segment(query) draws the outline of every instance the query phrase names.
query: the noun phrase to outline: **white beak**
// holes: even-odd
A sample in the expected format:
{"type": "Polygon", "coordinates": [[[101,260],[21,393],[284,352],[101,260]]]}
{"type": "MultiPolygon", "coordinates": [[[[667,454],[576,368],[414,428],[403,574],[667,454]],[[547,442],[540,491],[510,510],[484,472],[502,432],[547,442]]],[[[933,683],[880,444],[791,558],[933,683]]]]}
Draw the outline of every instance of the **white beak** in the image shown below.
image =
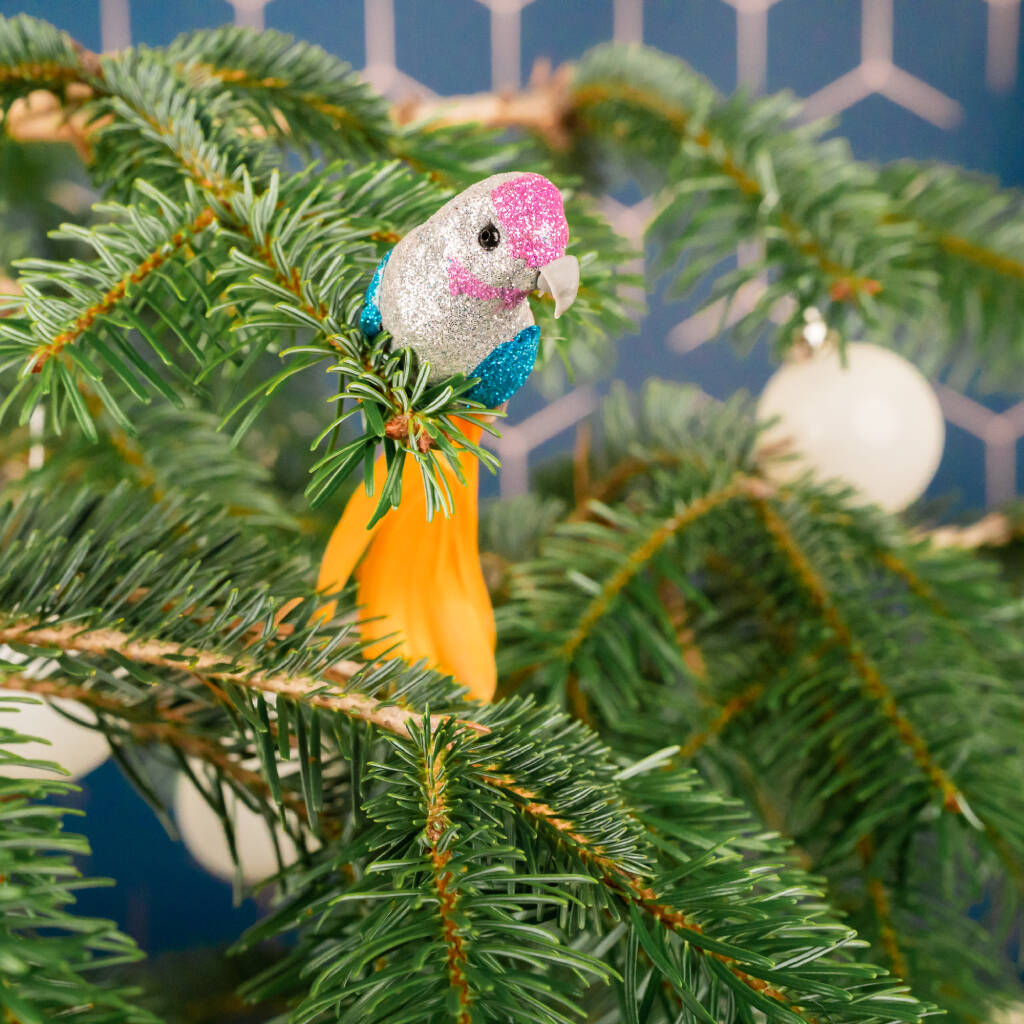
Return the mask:
{"type": "Polygon", "coordinates": [[[575,256],[565,255],[540,268],[537,285],[538,291],[542,295],[546,292],[552,295],[555,301],[555,315],[556,319],[571,306],[577,297],[580,280],[579,262],[575,256]]]}

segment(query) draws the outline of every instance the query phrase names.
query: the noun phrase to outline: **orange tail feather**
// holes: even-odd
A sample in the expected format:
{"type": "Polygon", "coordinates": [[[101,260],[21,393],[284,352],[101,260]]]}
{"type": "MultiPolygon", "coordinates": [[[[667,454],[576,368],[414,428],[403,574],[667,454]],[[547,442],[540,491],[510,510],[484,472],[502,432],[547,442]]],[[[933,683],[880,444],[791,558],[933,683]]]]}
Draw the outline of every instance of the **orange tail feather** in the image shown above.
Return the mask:
{"type": "MultiPolygon", "coordinates": [[[[494,615],[481,567],[478,548],[478,459],[464,451],[458,456],[465,483],[461,483],[444,459],[440,468],[452,494],[453,508],[449,518],[439,514],[428,522],[421,476],[413,459],[407,459],[403,471],[401,504],[391,510],[370,530],[365,529],[377,501],[357,487],[330,539],[321,565],[318,590],[336,592],[355,572],[358,600],[362,608],[361,636],[372,644],[366,650],[371,658],[387,654],[412,661],[426,659],[430,665],[454,676],[476,699],[491,700],[496,687],[494,615]]],[[[383,484],[385,471],[382,457],[374,468],[375,494],[383,484]]],[[[462,424],[467,437],[476,441],[482,431],[478,424],[462,424]]],[[[334,614],[333,601],[320,611],[325,618],[334,614]]]]}

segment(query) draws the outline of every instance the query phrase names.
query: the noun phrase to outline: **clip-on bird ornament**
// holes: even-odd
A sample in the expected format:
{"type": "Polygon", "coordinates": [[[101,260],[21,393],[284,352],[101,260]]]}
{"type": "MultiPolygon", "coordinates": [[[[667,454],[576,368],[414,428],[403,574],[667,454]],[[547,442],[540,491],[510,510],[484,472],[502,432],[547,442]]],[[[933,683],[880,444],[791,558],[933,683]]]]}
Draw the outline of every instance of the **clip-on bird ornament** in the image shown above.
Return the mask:
{"type": "MultiPolygon", "coordinates": [[[[385,329],[393,336],[395,348],[408,347],[431,366],[431,381],[461,374],[480,380],[467,396],[492,409],[506,402],[524,383],[536,362],[540,333],[526,298],[534,289],[554,296],[556,318],[574,302],[579,284],[579,261],[566,254],[568,230],[560,191],[547,179],[534,173],[502,173],[468,187],[400,241],[381,261],[368,288],[359,326],[369,339],[385,329]]],[[[412,476],[418,472],[412,459],[403,468],[402,501],[368,530],[376,500],[357,487],[326,548],[317,589],[336,593],[354,571],[363,618],[361,630],[370,658],[384,654],[427,663],[454,676],[477,699],[490,700],[496,687],[495,620],[478,553],[478,459],[465,450],[458,455],[464,484],[448,464],[440,467],[452,496],[451,514],[427,520],[424,490],[412,476]]],[[[383,483],[387,471],[381,456],[374,467],[375,493],[383,483]]],[[[463,423],[466,436],[475,443],[483,430],[479,424],[463,423]]],[[[333,615],[333,603],[322,611],[333,615]]]]}

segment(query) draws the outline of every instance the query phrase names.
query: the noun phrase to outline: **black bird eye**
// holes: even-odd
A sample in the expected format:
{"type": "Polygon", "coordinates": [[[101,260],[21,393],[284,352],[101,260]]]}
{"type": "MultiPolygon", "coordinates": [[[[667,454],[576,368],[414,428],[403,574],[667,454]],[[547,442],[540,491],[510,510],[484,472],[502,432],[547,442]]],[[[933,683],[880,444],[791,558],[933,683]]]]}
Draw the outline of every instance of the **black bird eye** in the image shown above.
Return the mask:
{"type": "Polygon", "coordinates": [[[500,234],[498,228],[492,223],[490,223],[480,231],[478,237],[478,241],[482,248],[489,250],[495,249],[500,243],[500,234]]]}

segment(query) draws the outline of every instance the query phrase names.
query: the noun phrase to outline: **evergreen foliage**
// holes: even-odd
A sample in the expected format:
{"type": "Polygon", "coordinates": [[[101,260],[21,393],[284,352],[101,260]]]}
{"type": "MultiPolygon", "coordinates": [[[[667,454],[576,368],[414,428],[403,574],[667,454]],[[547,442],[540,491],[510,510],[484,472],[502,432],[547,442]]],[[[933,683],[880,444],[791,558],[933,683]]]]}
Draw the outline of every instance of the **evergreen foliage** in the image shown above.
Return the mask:
{"type": "MultiPolygon", "coordinates": [[[[98,59],[42,21],[0,19],[0,98],[5,106],[41,87],[89,117],[90,172],[100,198],[86,223],[60,227],[52,250],[18,261],[19,287],[0,318],[5,503],[0,516],[0,687],[73,698],[92,709],[120,767],[165,820],[160,775],[169,765],[189,774],[222,822],[234,850],[228,793],[287,832],[301,853],[274,878],[275,907],[237,946],[278,952],[243,994],[300,1022],[360,1021],[892,1024],[941,1012],[975,1022],[1022,994],[1005,943],[1024,864],[1020,607],[993,567],[976,555],[938,551],[898,522],[820,480],[772,486],[754,452],[758,429],[744,400],[713,406],[692,389],[655,381],[641,397],[614,390],[593,423],[594,444],[577,459],[575,495],[560,474],[549,493],[492,507],[481,531],[499,614],[502,697],[486,707],[466,702],[456,683],[423,666],[365,657],[346,592],[331,623],[315,618],[314,562],[345,487],[362,486],[381,442],[390,462],[378,514],[399,502],[402,462],[416,458],[435,514],[448,502],[437,467],[466,447],[491,466],[495,456],[466,440],[458,420],[484,415],[462,378],[431,385],[413,355],[357,331],[362,293],[382,254],[465,183],[510,166],[542,170],[563,184],[585,288],[556,332],[547,302],[535,303],[549,351],[586,375],[628,323],[629,250],[587,204],[583,181],[626,169],[659,190],[650,242],[678,290],[713,272],[723,295],[767,268],[771,286],[737,333],[751,338],[780,300],[816,305],[842,330],[864,323],[917,345],[928,327],[936,366],[966,332],[976,357],[1005,372],[1020,365],[1018,199],[950,169],[859,166],[818,128],[793,128],[788,100],[723,99],[681,63],[643,49],[600,49],[583,60],[568,91],[569,153],[483,127],[396,126],[383,102],[334,57],[278,34],[221,29],[98,59]],[[720,265],[741,238],[764,243],[764,264],[725,274],[720,265]],[[289,469],[296,434],[314,450],[306,482],[289,469]],[[37,407],[46,411],[42,437],[26,427],[37,407]],[[385,425],[404,415],[408,435],[392,438],[385,425]],[[28,450],[42,443],[47,458],[29,470],[28,450]]],[[[61,783],[5,779],[0,769],[0,1004],[13,1020],[150,1021],[109,979],[109,968],[136,952],[111,926],[68,914],[81,842],[59,831],[61,783]]],[[[0,730],[4,761],[17,761],[17,722],[0,730]]]]}
{"type": "Polygon", "coordinates": [[[6,770],[42,763],[19,755],[19,746],[34,739],[19,732],[14,714],[29,698],[0,695],[0,713],[6,715],[0,727],[0,922],[0,1008],[6,1020],[37,1024],[58,1020],[86,1024],[157,1024],[156,1018],[132,1005],[135,992],[106,985],[96,977],[101,971],[140,957],[134,943],[109,922],[70,913],[77,892],[103,881],[82,878],[71,858],[89,854],[84,838],[64,831],[62,820],[67,811],[54,802],[73,787],[58,778],[44,781],[7,777],[6,770]]]}
{"type": "Polygon", "coordinates": [[[846,140],[822,137],[830,123],[797,124],[797,101],[783,94],[757,100],[741,96],[723,99],[705,79],[674,58],[640,47],[602,46],[591,52],[577,68],[571,101],[580,129],[577,145],[586,157],[607,149],[618,166],[643,175],[659,196],[658,211],[649,232],[673,294],[682,294],[713,273],[713,297],[734,301],[740,288],[768,269],[771,282],[732,331],[749,344],[776,313],[784,323],[777,333],[779,349],[787,347],[806,307],[814,306],[846,337],[867,329],[875,339],[888,338],[905,346],[931,370],[953,365],[963,375],[981,370],[989,382],[1018,385],[1021,363],[1020,311],[1024,296],[1024,249],[1020,195],[1001,190],[990,180],[956,169],[900,161],[883,169],[852,160],[846,140]],[[764,256],[724,274],[720,264],[733,255],[737,237],[761,241],[764,256]]]}

